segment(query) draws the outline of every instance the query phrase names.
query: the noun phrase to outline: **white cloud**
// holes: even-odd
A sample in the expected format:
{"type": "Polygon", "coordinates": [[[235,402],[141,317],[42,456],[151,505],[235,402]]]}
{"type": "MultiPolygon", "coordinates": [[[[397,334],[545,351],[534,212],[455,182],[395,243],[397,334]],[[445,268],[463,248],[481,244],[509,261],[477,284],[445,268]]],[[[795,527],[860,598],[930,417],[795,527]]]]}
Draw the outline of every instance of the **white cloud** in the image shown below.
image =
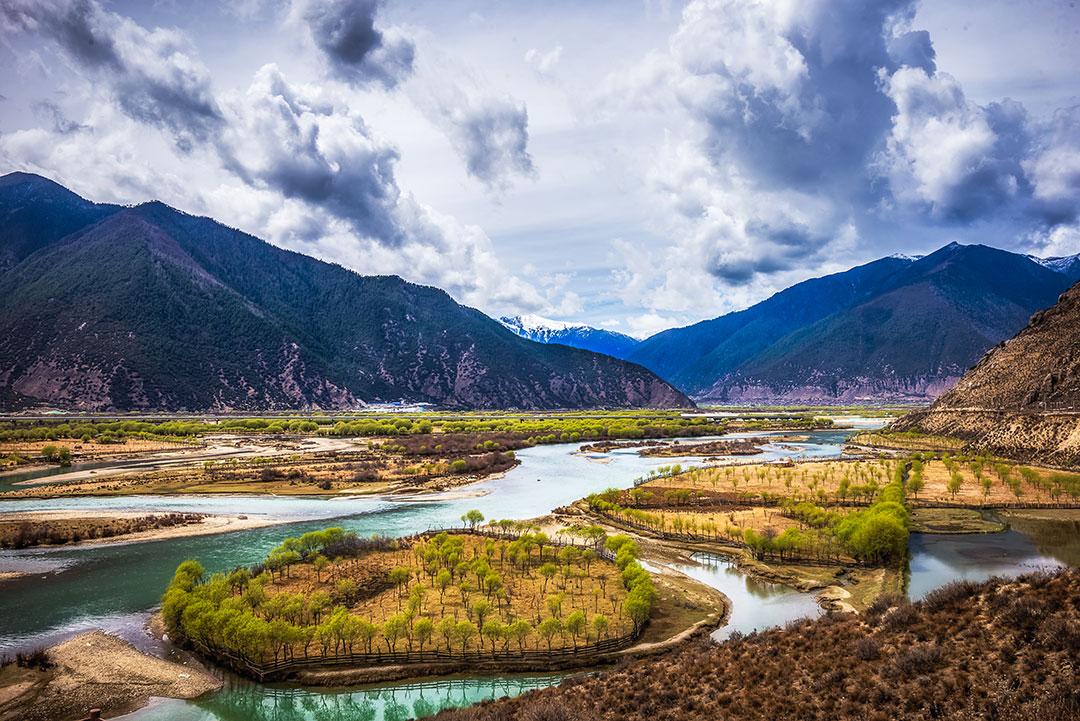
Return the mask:
{"type": "Polygon", "coordinates": [[[525,53],[524,58],[526,63],[542,76],[546,76],[551,74],[562,57],[563,45],[556,45],[555,47],[545,52],[535,48],[531,48],[525,53]]]}

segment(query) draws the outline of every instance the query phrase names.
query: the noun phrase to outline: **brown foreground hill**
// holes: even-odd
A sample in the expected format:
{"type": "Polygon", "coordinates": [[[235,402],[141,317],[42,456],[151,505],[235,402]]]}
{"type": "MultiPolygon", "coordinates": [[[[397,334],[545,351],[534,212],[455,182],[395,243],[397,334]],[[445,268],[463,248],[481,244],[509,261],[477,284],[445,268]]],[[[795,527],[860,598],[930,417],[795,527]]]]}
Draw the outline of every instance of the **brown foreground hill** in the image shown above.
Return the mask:
{"type": "Polygon", "coordinates": [[[994,348],[949,391],[927,409],[911,413],[892,424],[891,430],[920,432],[957,437],[967,442],[974,448],[1025,461],[1035,461],[1062,466],[1080,466],[1080,283],[1064,293],[1055,305],[1034,315],[1027,326],[1013,338],[994,348]]]}
{"type": "Polygon", "coordinates": [[[934,719],[1011,721],[1080,719],[1080,571],[1072,570],[1055,575],[1035,575],[1013,580],[994,579],[986,583],[956,582],[931,593],[920,603],[882,599],[862,615],[832,614],[717,644],[705,639],[675,649],[660,657],[626,662],[614,670],[567,681],[557,687],[438,715],[444,721],[717,721],[729,719],[887,721],[897,719],[934,719]]]}

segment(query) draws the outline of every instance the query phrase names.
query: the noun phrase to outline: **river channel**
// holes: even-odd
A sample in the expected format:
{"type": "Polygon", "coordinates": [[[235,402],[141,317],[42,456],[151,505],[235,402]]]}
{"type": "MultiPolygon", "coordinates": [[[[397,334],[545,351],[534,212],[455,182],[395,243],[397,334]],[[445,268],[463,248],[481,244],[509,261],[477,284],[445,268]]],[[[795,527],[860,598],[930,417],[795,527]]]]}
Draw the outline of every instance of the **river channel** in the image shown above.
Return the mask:
{"type": "MultiPolygon", "coordinates": [[[[413,497],[339,497],[334,499],[266,496],[149,496],[15,500],[0,503],[0,514],[34,510],[89,510],[185,511],[263,516],[287,523],[245,531],[156,541],[0,552],[0,570],[32,572],[0,583],[0,653],[48,645],[86,629],[101,628],[120,635],[146,651],[156,650],[143,629],[178,562],[197,557],[210,572],[259,561],[282,537],[333,524],[361,534],[404,535],[431,528],[453,526],[465,510],[477,508],[489,519],[538,517],[588,494],[611,487],[629,487],[635,479],[665,464],[700,465],[701,458],[647,458],[630,448],[586,455],[578,452],[579,443],[526,448],[517,453],[521,463],[504,476],[443,494],[413,497]]],[[[161,700],[125,718],[134,721],[209,721],[331,719],[386,721],[424,716],[440,709],[518,693],[559,681],[559,675],[451,679],[344,690],[311,689],[256,684],[229,677],[224,689],[194,701],[161,700]]],[[[1025,534],[1010,531],[985,537],[912,536],[910,589],[913,598],[956,577],[980,578],[1059,565],[1060,561],[1025,534]]],[[[679,569],[724,592],[734,602],[731,623],[717,634],[719,638],[736,630],[744,632],[819,612],[812,596],[745,576],[721,557],[703,557],[679,569]]],[[[838,457],[850,430],[813,431],[806,442],[771,444],[767,434],[743,434],[728,437],[762,436],[764,453],[753,460],[838,457]]]]}

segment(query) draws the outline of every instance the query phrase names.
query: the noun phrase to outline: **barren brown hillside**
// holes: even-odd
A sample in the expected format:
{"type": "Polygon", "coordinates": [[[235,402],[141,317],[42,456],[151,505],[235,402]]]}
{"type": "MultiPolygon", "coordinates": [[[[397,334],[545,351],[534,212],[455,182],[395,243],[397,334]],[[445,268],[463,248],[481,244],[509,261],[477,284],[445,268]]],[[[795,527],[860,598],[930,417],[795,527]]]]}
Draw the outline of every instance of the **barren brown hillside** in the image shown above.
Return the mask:
{"type": "Polygon", "coordinates": [[[917,430],[935,434],[956,436],[969,442],[973,447],[1024,460],[1037,460],[1063,466],[1080,466],[1080,283],[1065,292],[1054,307],[1038,312],[1018,335],[993,349],[949,391],[928,409],[909,414],[892,425],[893,430],[917,430]]]}

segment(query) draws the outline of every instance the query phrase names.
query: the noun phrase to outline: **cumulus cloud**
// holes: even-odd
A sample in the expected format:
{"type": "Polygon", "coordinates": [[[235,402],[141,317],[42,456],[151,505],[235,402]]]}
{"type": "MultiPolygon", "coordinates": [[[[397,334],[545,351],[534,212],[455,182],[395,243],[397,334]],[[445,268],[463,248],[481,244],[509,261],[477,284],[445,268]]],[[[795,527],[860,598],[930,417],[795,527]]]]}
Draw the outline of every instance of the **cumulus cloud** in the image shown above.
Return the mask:
{"type": "Polygon", "coordinates": [[[415,49],[413,41],[397,28],[376,28],[376,17],[381,4],[380,0],[294,0],[289,16],[304,25],[316,47],[320,50],[330,74],[352,85],[359,86],[379,84],[388,89],[392,89],[408,78],[413,72],[415,49]]]}
{"type": "Polygon", "coordinates": [[[933,217],[949,220],[971,220],[1008,203],[1020,193],[1024,175],[1019,162],[1026,150],[1026,113],[1020,104],[1009,102],[981,108],[968,102],[956,80],[945,73],[929,74],[921,68],[902,67],[883,81],[883,89],[896,105],[892,129],[887,142],[886,161],[894,192],[901,201],[924,202],[933,217]]]}
{"type": "MultiPolygon", "coordinates": [[[[329,86],[320,87],[291,83],[274,64],[259,68],[246,91],[214,95],[209,74],[184,37],[176,31],[145,28],[88,0],[29,2],[1,0],[3,30],[40,33],[51,40],[87,79],[87,117],[75,125],[53,104],[38,106],[53,127],[18,131],[0,136],[0,156],[7,165],[43,172],[60,180],[80,179],[73,185],[95,198],[125,201],[158,197],[187,209],[208,213],[282,245],[335,261],[365,273],[396,273],[414,281],[439,285],[463,302],[495,310],[545,312],[577,302],[559,283],[542,289],[506,271],[483,231],[441,214],[400,188],[395,173],[398,149],[370,129],[350,105],[348,94],[329,86]],[[161,129],[174,144],[155,148],[146,127],[161,129]],[[218,169],[182,160],[198,150],[201,159],[217,160],[218,169]],[[148,159],[156,150],[163,162],[148,159]]],[[[491,111],[487,127],[507,153],[524,153],[505,132],[498,111],[491,111]]],[[[496,177],[500,160],[478,159],[477,172],[496,177]]],[[[348,16],[354,30],[343,25],[341,39],[355,36],[355,16],[348,16]]],[[[467,113],[476,125],[485,122],[467,113]]]]}
{"type": "Polygon", "coordinates": [[[498,193],[506,192],[517,178],[534,178],[536,171],[528,146],[529,141],[528,114],[525,104],[507,95],[494,92],[463,70],[451,78],[451,73],[429,66],[424,69],[424,83],[412,93],[414,100],[421,109],[446,135],[465,165],[466,172],[481,182],[491,191],[498,193]]]}
{"type": "Polygon", "coordinates": [[[545,52],[533,47],[527,51],[524,56],[525,62],[534,69],[542,76],[546,76],[552,73],[555,67],[560,61],[563,50],[563,45],[556,45],[555,47],[545,52]]]}
{"type": "Polygon", "coordinates": [[[57,45],[81,69],[104,83],[118,107],[135,120],[171,131],[178,148],[187,151],[216,132],[221,122],[221,114],[212,93],[209,72],[198,58],[185,36],[174,30],[158,28],[148,31],[127,18],[105,10],[94,0],[4,0],[0,5],[0,21],[7,32],[37,32],[57,45]]]}
{"type": "Polygon", "coordinates": [[[346,221],[358,235],[373,237],[391,245],[399,244],[403,235],[394,214],[400,195],[394,176],[394,165],[398,158],[397,150],[371,133],[362,120],[345,106],[339,108],[320,88],[291,85],[275,65],[261,67],[246,93],[230,97],[224,104],[227,121],[216,143],[226,166],[248,183],[275,190],[285,197],[318,206],[336,218],[346,221]]]}
{"type": "Polygon", "coordinates": [[[1027,230],[1035,246],[1060,248],[1071,233],[1052,229],[1075,220],[1080,202],[1080,113],[1061,112],[1045,127],[1033,121],[1020,103],[1009,100],[980,105],[970,102],[955,78],[939,70],[930,34],[912,26],[917,4],[912,0],[759,3],[753,0],[690,0],[665,52],[650,51],[630,70],[609,79],[604,97],[609,117],[620,100],[632,109],[685,118],[656,154],[648,176],[662,234],[676,239],[670,249],[644,263],[629,252],[623,287],[624,303],[641,303],[652,311],[687,312],[696,305],[729,310],[829,267],[889,252],[874,236],[887,224],[919,228],[962,225],[999,216],[1027,230]]]}
{"type": "Polygon", "coordinates": [[[1058,110],[1048,124],[1039,131],[1034,151],[1023,162],[1023,167],[1033,186],[1033,195],[1039,210],[1044,213],[1051,224],[1075,222],[1080,214],[1080,105],[1058,110]]]}

